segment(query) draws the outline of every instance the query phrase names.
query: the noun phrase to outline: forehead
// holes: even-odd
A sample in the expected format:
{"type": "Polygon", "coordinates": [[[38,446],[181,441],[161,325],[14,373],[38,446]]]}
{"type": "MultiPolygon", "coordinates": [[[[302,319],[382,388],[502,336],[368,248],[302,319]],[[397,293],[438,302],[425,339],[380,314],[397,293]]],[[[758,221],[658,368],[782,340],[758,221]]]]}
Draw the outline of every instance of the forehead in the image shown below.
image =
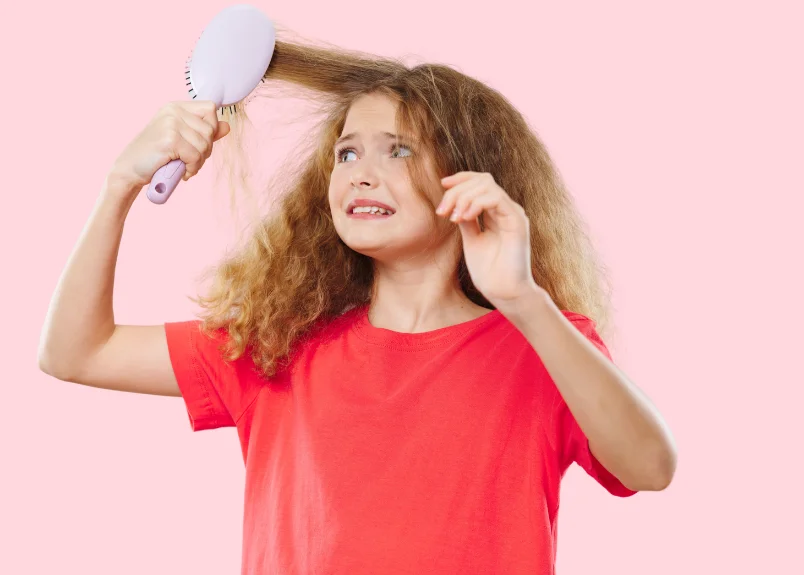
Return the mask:
{"type": "Polygon", "coordinates": [[[351,105],[346,117],[343,132],[347,133],[361,126],[370,126],[376,130],[394,132],[398,104],[387,96],[379,94],[369,94],[357,98],[351,105]]]}

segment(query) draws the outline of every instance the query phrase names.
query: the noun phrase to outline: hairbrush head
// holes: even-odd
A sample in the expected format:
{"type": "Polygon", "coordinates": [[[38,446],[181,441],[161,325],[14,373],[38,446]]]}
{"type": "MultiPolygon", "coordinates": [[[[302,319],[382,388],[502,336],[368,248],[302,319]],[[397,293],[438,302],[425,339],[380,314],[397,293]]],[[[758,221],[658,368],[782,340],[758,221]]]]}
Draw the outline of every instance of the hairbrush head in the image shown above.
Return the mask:
{"type": "Polygon", "coordinates": [[[229,6],[217,14],[201,35],[188,62],[187,75],[190,96],[194,99],[214,101],[219,107],[235,104],[248,96],[262,80],[271,60],[275,46],[275,30],[273,22],[255,7],[245,4],[229,6]]]}
{"type": "MultiPolygon", "coordinates": [[[[232,106],[246,98],[261,82],[269,66],[275,47],[275,28],[273,22],[255,7],[243,3],[227,7],[218,13],[204,30],[187,62],[185,77],[191,99],[214,101],[217,107],[232,106]]],[[[166,201],[184,174],[186,166],[181,160],[173,160],[155,173],[146,195],[152,202],[160,204],[166,201]]]]}

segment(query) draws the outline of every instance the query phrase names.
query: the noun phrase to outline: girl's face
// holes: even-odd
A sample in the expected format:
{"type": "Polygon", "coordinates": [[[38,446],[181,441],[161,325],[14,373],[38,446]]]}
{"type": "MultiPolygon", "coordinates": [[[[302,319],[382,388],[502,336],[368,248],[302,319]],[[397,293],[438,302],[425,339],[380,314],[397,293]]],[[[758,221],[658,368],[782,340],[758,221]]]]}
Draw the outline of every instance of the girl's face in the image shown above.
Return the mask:
{"type": "MultiPolygon", "coordinates": [[[[339,236],[351,249],[377,260],[389,262],[417,258],[437,247],[436,230],[432,224],[433,206],[422,201],[415,192],[407,170],[408,159],[415,153],[424,154],[422,146],[415,146],[401,134],[398,141],[392,136],[395,132],[396,102],[384,95],[372,94],[360,97],[350,107],[341,136],[335,147],[335,158],[328,194],[334,225],[339,236]],[[352,211],[354,200],[366,200],[367,204],[391,208],[392,214],[376,216],[352,211]]],[[[424,161],[428,173],[436,183],[439,179],[429,154],[419,159],[424,161]]],[[[442,198],[436,197],[431,199],[436,204],[442,198]]]]}

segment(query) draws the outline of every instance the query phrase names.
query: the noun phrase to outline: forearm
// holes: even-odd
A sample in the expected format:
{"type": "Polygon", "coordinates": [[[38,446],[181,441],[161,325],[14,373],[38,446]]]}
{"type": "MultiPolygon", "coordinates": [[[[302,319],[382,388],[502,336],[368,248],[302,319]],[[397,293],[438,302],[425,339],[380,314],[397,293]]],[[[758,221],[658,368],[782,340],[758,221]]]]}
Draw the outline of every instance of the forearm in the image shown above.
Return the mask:
{"type": "Polygon", "coordinates": [[[500,311],[517,327],[535,349],[571,412],[589,441],[592,452],[602,465],[628,487],[635,490],[659,490],[667,486],[672,478],[676,463],[674,440],[662,417],[644,394],[590,341],[566,318],[545,292],[535,289],[527,296],[499,307],[500,311]]]}
{"type": "Polygon", "coordinates": [[[39,349],[39,363],[41,368],[51,374],[67,374],[110,338],[115,328],[113,309],[113,292],[115,268],[125,219],[136,195],[132,190],[122,188],[107,179],[92,212],[68,260],[52,297],[40,338],[39,349]]]}

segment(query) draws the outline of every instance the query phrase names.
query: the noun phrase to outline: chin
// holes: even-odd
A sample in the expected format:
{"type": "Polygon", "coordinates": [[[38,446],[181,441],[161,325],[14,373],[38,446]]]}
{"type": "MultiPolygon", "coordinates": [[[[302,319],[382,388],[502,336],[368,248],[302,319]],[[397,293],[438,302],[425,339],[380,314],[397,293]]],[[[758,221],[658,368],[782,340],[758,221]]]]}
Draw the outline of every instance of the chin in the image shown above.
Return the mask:
{"type": "Polygon", "coordinates": [[[355,234],[353,230],[338,231],[338,234],[346,246],[356,252],[376,260],[390,260],[398,254],[399,248],[398,243],[392,238],[383,238],[376,235],[370,236],[367,234],[355,234]]]}
{"type": "Polygon", "coordinates": [[[379,222],[369,223],[369,227],[378,223],[378,229],[372,229],[365,227],[365,222],[353,222],[348,220],[334,222],[336,231],[343,242],[352,250],[366,256],[379,261],[391,261],[401,258],[406,254],[418,253],[423,250],[427,251],[428,242],[432,240],[434,230],[413,228],[409,225],[396,226],[386,229],[380,229],[386,222],[379,222]]]}
{"type": "Polygon", "coordinates": [[[350,241],[348,242],[344,240],[344,243],[352,250],[367,257],[377,260],[386,260],[392,257],[387,245],[379,242],[360,242],[350,241]]]}

